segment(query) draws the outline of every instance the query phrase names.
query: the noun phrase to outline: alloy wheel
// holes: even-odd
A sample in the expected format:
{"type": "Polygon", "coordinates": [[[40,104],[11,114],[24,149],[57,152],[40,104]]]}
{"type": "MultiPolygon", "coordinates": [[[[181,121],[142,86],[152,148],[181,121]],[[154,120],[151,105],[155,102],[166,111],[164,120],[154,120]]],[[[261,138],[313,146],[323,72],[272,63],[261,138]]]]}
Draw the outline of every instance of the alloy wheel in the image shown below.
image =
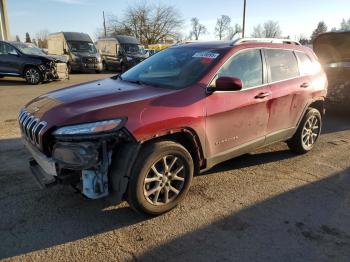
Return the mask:
{"type": "Polygon", "coordinates": [[[304,127],[302,131],[302,142],[305,148],[311,148],[315,143],[320,133],[320,120],[314,115],[313,115],[309,117],[309,118],[305,123],[304,127]]]}
{"type": "Polygon", "coordinates": [[[39,82],[40,78],[39,72],[36,69],[32,68],[28,70],[27,69],[25,76],[26,76],[26,80],[32,84],[35,84],[39,82]]]}
{"type": "Polygon", "coordinates": [[[148,202],[156,206],[168,204],[176,199],[179,195],[184,187],[186,175],[186,169],[183,160],[178,157],[174,155],[166,155],[153,164],[147,174],[144,180],[144,195],[148,202]]]}

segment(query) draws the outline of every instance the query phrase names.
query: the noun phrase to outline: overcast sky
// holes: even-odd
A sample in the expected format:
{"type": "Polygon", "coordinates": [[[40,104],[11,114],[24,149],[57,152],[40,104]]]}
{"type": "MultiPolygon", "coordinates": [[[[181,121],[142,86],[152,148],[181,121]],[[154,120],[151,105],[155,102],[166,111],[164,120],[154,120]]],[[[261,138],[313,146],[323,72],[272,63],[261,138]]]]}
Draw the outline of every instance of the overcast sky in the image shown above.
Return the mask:
{"type": "MultiPolygon", "coordinates": [[[[129,5],[140,0],[17,0],[7,0],[11,36],[19,35],[22,41],[26,32],[29,32],[34,39],[35,33],[46,28],[49,32],[68,31],[86,32],[94,37],[97,28],[102,27],[102,11],[122,17],[123,11],[129,5]]],[[[247,0],[247,34],[250,35],[254,26],[267,20],[275,20],[279,22],[284,36],[297,37],[301,34],[309,37],[319,21],[324,20],[330,29],[334,27],[339,27],[342,18],[350,18],[350,0],[296,0],[292,1],[280,0],[247,0]]],[[[189,20],[193,17],[198,17],[201,23],[205,24],[209,32],[201,38],[204,40],[215,38],[214,29],[217,17],[223,14],[230,16],[233,24],[237,23],[241,24],[243,0],[217,0],[213,1],[203,0],[176,0],[171,1],[159,0],[154,1],[148,0],[148,2],[158,2],[170,3],[176,7],[185,22],[182,33],[186,36],[189,34],[190,26],[189,20]]]]}

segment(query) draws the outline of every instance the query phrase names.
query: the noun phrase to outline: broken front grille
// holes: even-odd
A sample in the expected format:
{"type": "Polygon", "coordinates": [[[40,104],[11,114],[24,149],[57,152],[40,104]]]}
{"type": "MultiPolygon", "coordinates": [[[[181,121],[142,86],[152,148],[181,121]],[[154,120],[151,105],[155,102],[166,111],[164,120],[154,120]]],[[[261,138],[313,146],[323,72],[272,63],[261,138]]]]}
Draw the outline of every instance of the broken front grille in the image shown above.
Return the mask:
{"type": "Polygon", "coordinates": [[[24,109],[22,109],[19,114],[18,121],[19,119],[19,125],[23,136],[28,140],[35,145],[41,146],[42,144],[41,137],[42,139],[42,133],[44,129],[47,125],[47,123],[43,121],[40,121],[40,119],[35,117],[29,113],[24,109]]]}

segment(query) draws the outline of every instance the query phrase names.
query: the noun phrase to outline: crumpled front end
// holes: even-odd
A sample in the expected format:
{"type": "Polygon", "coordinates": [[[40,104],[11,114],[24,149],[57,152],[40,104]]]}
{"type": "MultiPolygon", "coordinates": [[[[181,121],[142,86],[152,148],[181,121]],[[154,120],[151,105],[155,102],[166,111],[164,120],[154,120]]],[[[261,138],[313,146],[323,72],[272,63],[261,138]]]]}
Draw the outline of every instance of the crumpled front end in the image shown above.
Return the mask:
{"type": "Polygon", "coordinates": [[[67,63],[63,62],[55,61],[51,61],[44,64],[39,65],[39,69],[41,72],[43,76],[43,80],[45,81],[60,80],[64,80],[69,78],[68,68],[67,67],[67,63]]]}
{"type": "MultiPolygon", "coordinates": [[[[108,196],[111,189],[115,190],[118,196],[116,199],[121,200],[126,189],[127,181],[124,176],[128,171],[132,162],[133,157],[137,155],[138,144],[122,124],[122,121],[117,121],[118,125],[109,130],[83,134],[75,133],[78,130],[69,126],[60,133],[53,132],[47,128],[46,122],[40,120],[38,116],[30,110],[22,109],[19,115],[19,124],[21,131],[24,144],[32,156],[29,163],[33,175],[41,187],[48,187],[57,184],[71,185],[82,193],[86,197],[92,199],[96,199],[108,196]]],[[[110,123],[106,123],[103,128],[111,127],[110,123]]],[[[104,123],[109,121],[101,121],[104,123]]]]}

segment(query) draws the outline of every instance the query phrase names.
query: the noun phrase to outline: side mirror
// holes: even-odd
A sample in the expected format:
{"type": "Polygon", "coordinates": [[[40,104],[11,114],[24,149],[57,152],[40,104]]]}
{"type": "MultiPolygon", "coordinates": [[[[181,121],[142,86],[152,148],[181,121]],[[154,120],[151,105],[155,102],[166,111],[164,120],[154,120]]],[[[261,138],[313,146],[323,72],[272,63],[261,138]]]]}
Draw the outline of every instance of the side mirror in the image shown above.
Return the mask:
{"type": "Polygon", "coordinates": [[[214,89],[213,87],[213,91],[238,91],[242,89],[243,88],[243,84],[241,80],[241,79],[234,77],[219,77],[216,81],[216,85],[214,89]]]}

